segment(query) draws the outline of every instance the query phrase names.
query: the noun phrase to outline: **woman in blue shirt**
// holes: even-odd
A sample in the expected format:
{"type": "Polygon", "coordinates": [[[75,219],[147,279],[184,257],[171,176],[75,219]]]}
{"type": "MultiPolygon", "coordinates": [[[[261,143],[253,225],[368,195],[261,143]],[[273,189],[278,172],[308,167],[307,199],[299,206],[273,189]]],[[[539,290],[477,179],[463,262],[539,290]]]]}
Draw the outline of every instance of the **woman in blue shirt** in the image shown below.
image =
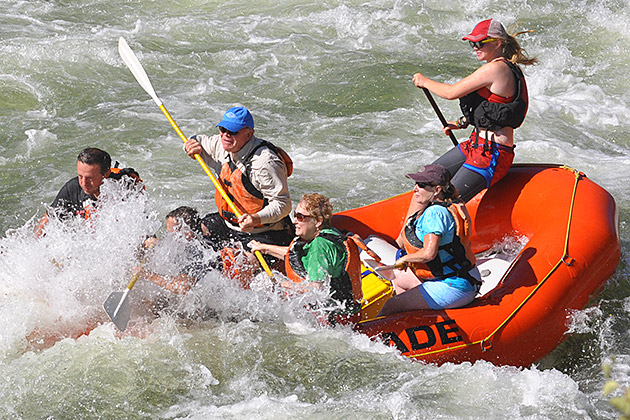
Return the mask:
{"type": "Polygon", "coordinates": [[[478,291],[481,283],[479,272],[475,265],[475,259],[470,247],[468,232],[469,217],[464,205],[453,200],[457,193],[450,181],[451,175],[444,166],[434,164],[423,167],[419,172],[406,175],[416,182],[411,207],[418,210],[409,216],[397,240],[398,244],[406,252],[395,262],[401,269],[395,269],[393,283],[397,295],[387,301],[381,310],[380,315],[419,309],[444,309],[460,307],[472,302],[478,291]]]}

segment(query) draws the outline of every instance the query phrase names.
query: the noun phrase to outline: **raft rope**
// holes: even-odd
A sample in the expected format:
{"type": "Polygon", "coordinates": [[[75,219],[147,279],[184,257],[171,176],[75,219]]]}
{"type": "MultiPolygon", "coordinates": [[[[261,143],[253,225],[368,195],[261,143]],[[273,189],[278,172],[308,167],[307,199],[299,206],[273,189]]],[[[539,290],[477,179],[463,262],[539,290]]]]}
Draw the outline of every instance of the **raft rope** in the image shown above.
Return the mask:
{"type": "Polygon", "coordinates": [[[472,342],[419,354],[411,355],[409,357],[415,358],[458,349],[480,344],[482,351],[484,352],[492,348],[491,338],[510,321],[513,317],[538,290],[555,271],[563,264],[570,266],[574,260],[568,253],[569,240],[569,236],[573,213],[578,182],[584,175],[584,174],[566,165],[561,165],[558,169],[564,169],[574,173],[575,179],[571,200],[565,237],[564,249],[562,257],[558,261],[538,284],[512,312],[507,316],[505,320],[498,325],[496,329],[483,339],[472,342]]]}

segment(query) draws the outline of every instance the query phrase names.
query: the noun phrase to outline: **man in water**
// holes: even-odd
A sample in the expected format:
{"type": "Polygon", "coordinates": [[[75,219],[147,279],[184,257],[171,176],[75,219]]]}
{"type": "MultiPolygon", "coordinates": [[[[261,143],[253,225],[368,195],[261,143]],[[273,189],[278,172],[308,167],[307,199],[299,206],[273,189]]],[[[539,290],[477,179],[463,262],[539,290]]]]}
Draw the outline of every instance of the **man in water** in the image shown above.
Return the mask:
{"type": "MultiPolygon", "coordinates": [[[[56,210],[55,214],[62,218],[77,216],[88,219],[94,210],[95,203],[100,193],[101,186],[106,178],[120,180],[124,176],[130,177],[136,182],[142,182],[137,172],[131,168],[111,168],[111,157],[107,152],[97,148],[86,148],[80,152],[77,158],[77,176],[68,181],[61,189],[50,206],[56,210]]],[[[39,237],[43,232],[44,227],[49,220],[48,213],[46,213],[35,230],[35,235],[39,237]]]]}

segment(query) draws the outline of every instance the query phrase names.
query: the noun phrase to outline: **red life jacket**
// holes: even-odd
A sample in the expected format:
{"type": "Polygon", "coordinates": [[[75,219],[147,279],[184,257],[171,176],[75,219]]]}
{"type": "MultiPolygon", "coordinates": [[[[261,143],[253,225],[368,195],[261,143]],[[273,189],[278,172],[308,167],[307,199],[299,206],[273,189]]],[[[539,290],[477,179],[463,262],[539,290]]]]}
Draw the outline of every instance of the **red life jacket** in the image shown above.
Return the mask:
{"type": "MultiPolygon", "coordinates": [[[[442,205],[446,207],[454,218],[456,230],[453,240],[450,244],[441,245],[439,249],[444,250],[453,258],[445,262],[441,261],[439,254],[431,261],[424,263],[414,263],[410,266],[418,278],[423,279],[441,279],[446,277],[444,274],[444,267],[450,267],[458,277],[466,278],[474,285],[479,282],[467,273],[475,266],[476,258],[472,250],[470,241],[471,227],[470,217],[464,203],[454,203],[448,204],[439,202],[435,202],[430,205],[442,205]]],[[[418,217],[418,212],[409,218],[402,235],[404,247],[408,255],[419,251],[423,246],[422,239],[417,237],[415,230],[415,221],[418,217]]]]}
{"type": "MultiPolygon", "coordinates": [[[[293,168],[293,162],[287,153],[282,149],[269,142],[263,140],[242,160],[245,167],[245,174],[239,169],[229,156],[228,161],[223,164],[218,179],[225,192],[237,208],[241,214],[256,214],[265,207],[268,203],[261,192],[252,184],[249,177],[251,170],[251,160],[256,151],[262,147],[267,147],[283,161],[287,170],[287,176],[291,175],[293,168]]],[[[218,190],[215,193],[215,203],[222,218],[234,224],[238,224],[237,218],[224,198],[218,190]]]]}
{"type": "MultiPolygon", "coordinates": [[[[359,321],[360,317],[361,301],[363,296],[361,278],[361,263],[358,246],[350,234],[346,236],[322,232],[318,236],[335,243],[343,243],[345,250],[345,260],[344,271],[340,277],[330,279],[331,299],[345,303],[347,309],[342,312],[332,312],[329,317],[329,321],[343,324],[351,322],[355,323],[359,321]]],[[[302,262],[304,241],[297,237],[289,244],[289,249],[285,257],[285,269],[287,277],[295,283],[300,283],[306,280],[307,273],[302,262]]]]}

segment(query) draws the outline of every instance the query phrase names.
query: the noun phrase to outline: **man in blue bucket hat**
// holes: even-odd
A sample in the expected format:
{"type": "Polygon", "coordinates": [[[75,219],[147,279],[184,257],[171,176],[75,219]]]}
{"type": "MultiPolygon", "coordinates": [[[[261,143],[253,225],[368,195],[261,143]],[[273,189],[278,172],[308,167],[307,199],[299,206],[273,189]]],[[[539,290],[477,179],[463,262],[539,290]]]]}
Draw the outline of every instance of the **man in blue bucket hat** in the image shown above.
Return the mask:
{"type": "Polygon", "coordinates": [[[254,120],[248,109],[242,106],[228,108],[218,125],[219,133],[211,136],[200,134],[193,136],[185,143],[185,150],[192,159],[198,153],[206,164],[214,169],[219,175],[218,180],[241,214],[238,218],[218,190],[215,194],[215,202],[218,212],[209,214],[202,219],[202,227],[206,237],[213,244],[222,248],[239,242],[244,246],[252,240],[267,241],[280,245],[288,245],[294,237],[294,230],[289,215],[292,207],[287,180],[292,171],[292,161],[282,149],[254,135],[254,120]]]}

